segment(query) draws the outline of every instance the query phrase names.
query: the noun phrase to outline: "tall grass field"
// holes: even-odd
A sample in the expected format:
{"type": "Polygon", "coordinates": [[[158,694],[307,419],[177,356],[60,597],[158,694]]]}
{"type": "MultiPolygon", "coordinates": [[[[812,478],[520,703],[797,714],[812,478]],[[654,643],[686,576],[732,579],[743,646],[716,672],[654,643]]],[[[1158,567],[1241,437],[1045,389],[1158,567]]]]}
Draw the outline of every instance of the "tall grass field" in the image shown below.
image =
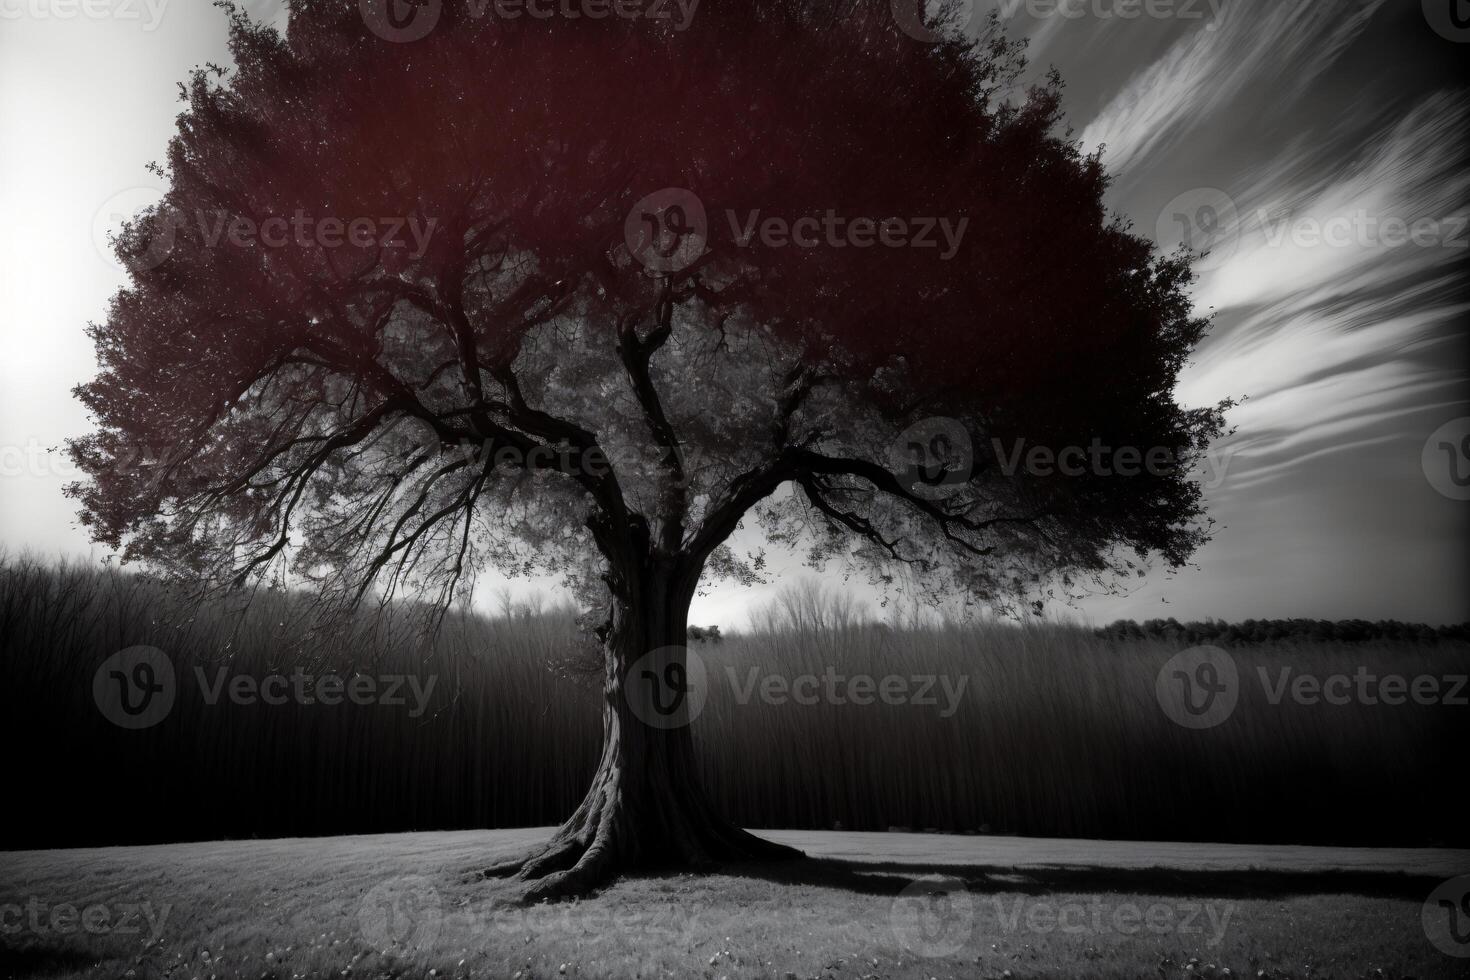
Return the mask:
{"type": "MultiPolygon", "coordinates": [[[[752,629],[690,646],[707,679],[708,695],[693,724],[707,786],[722,808],[743,826],[1268,843],[1463,845],[1470,837],[1457,803],[1470,709],[1456,704],[1314,703],[1272,695],[1295,678],[1354,675],[1450,678],[1470,672],[1470,647],[1459,641],[1255,644],[1229,650],[1242,678],[1239,703],[1223,724],[1196,731],[1170,721],[1155,694],[1159,671],[1185,640],[1106,638],[1080,626],[869,622],[828,593],[810,590],[771,606],[752,629]]],[[[549,825],[572,813],[593,771],[601,744],[600,676],[571,610],[506,607],[498,617],[453,612],[430,638],[378,613],[326,636],[299,632],[301,599],[283,591],[201,605],[186,601],[157,581],[122,571],[11,558],[0,562],[0,652],[13,695],[3,720],[10,794],[8,848],[549,825]],[[93,685],[100,664],[134,645],[158,648],[173,664],[178,695],[163,721],[139,731],[118,727],[99,708],[93,685]],[[266,702],[264,678],[299,674],[308,686],[333,676],[339,703],[266,702]]]]}

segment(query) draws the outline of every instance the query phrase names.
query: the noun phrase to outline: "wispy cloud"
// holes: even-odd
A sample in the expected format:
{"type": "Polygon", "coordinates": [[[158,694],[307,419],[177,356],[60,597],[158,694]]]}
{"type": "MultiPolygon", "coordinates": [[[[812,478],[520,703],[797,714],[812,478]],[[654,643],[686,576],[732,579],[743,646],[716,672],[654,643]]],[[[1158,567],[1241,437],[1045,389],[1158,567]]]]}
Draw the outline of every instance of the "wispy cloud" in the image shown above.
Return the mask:
{"type": "Polygon", "coordinates": [[[1229,258],[1201,278],[1198,302],[1225,312],[1219,329],[1182,380],[1181,395],[1187,403],[1209,403],[1224,397],[1249,396],[1232,416],[1239,434],[1221,449],[1236,456],[1231,479],[1219,494],[1249,494],[1272,482],[1290,479],[1296,469],[1323,455],[1348,452],[1395,438],[1414,441],[1411,418],[1434,404],[1453,405],[1460,378],[1451,345],[1459,342],[1456,321],[1470,308],[1457,294],[1457,267],[1467,259],[1466,237],[1470,219],[1470,173],[1459,144],[1470,114],[1455,93],[1435,93],[1365,144],[1360,156],[1343,160],[1331,144],[1306,144],[1258,167],[1237,192],[1243,217],[1226,244],[1229,258]]]}
{"type": "MultiPolygon", "coordinates": [[[[1174,43],[1164,56],[1141,70],[1082,133],[1082,142],[1090,148],[1106,144],[1106,162],[1115,170],[1126,170],[1195,130],[1217,124],[1221,112],[1251,86],[1270,86],[1278,105],[1290,104],[1339,58],[1386,0],[1355,0],[1347,5],[1319,0],[1241,0],[1224,6],[1216,19],[1197,27],[1174,43]]],[[[1114,30],[1131,26],[1124,20],[1114,30]]]]}
{"type": "Polygon", "coordinates": [[[1372,138],[1360,159],[1342,162],[1335,148],[1310,145],[1267,163],[1233,194],[1240,222],[1223,245],[1231,252],[1228,260],[1203,276],[1198,298],[1202,305],[1219,309],[1273,301],[1318,289],[1358,293],[1379,289],[1410,277],[1419,279],[1465,260],[1470,239],[1470,176],[1461,146],[1470,116],[1462,93],[1442,92],[1429,96],[1397,123],[1372,138]]]}

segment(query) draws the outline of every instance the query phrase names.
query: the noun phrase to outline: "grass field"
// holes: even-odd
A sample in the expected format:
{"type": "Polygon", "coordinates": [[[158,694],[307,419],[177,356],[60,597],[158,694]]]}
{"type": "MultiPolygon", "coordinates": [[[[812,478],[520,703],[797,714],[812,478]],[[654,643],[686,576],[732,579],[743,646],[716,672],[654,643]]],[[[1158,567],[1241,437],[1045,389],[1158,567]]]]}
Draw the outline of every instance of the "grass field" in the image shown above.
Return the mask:
{"type": "Polygon", "coordinates": [[[733,874],[634,877],[581,902],[527,907],[515,904],[516,885],[475,879],[473,869],[542,840],[544,829],[277,840],[0,854],[0,905],[10,905],[0,939],[0,977],[229,978],[251,980],[317,977],[554,978],[1057,978],[1261,977],[1266,978],[1449,978],[1466,976],[1465,964],[1433,949],[1420,926],[1421,906],[1435,884],[1470,867],[1470,852],[1188,845],[787,831],[769,835],[807,850],[813,861],[747,868],[733,874]],[[965,882],[957,891],[925,896],[935,874],[965,882]],[[136,934],[103,934],[101,908],[112,925],[135,924],[136,934]]]}

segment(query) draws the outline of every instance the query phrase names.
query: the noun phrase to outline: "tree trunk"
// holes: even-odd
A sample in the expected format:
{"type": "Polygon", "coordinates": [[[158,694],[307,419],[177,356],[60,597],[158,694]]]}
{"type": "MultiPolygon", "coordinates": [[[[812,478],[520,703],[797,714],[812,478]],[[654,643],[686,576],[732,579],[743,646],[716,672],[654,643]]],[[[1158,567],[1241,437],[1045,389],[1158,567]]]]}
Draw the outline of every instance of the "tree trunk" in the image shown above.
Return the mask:
{"type": "Polygon", "coordinates": [[[545,848],[526,859],[487,869],[486,874],[536,881],[525,896],[528,901],[584,894],[627,870],[671,868],[710,869],[724,862],[802,858],[801,851],[760,839],[731,824],[713,809],[699,782],[690,725],[690,709],[702,703],[700,670],[690,678],[686,644],[687,618],[694,585],[671,566],[653,566],[615,581],[613,607],[603,634],[604,668],[603,753],[588,793],[574,815],[562,825],[545,848]]]}

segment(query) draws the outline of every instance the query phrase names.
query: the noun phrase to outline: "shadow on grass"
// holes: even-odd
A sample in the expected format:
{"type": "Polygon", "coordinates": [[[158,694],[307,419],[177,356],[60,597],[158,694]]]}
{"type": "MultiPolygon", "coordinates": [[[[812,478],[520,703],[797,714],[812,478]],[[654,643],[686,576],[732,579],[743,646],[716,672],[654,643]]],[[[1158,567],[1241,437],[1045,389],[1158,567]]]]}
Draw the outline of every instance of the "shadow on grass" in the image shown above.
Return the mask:
{"type": "Polygon", "coordinates": [[[1029,867],[1022,871],[995,866],[851,861],[828,858],[809,858],[795,861],[721,866],[717,874],[782,884],[837,889],[872,895],[896,895],[922,877],[939,876],[963,880],[969,892],[1002,892],[1038,895],[1057,893],[1112,893],[1200,898],[1274,898],[1326,894],[1423,900],[1443,879],[1406,873],[1331,871],[1131,869],[1066,866],[1029,867]]]}

